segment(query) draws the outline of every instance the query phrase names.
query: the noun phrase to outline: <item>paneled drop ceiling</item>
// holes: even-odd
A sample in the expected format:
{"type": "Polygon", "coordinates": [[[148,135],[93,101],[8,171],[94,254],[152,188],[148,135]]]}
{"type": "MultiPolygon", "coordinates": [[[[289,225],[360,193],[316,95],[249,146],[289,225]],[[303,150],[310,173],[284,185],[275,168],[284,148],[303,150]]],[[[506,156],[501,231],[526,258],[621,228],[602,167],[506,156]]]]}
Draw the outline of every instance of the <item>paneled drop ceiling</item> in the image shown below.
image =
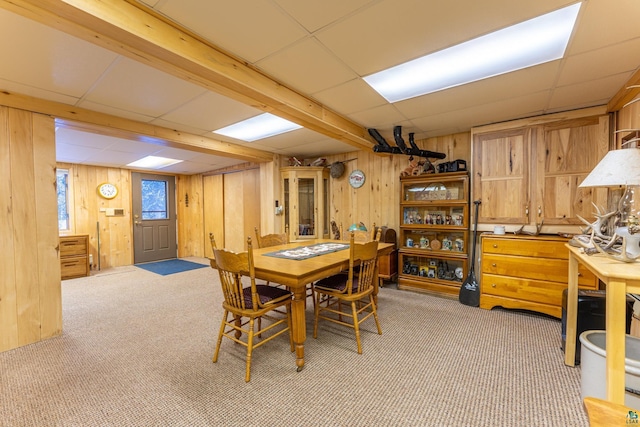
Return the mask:
{"type": "MultiPolygon", "coordinates": [[[[435,2],[420,0],[327,0],[315,2],[294,0],[146,0],[142,6],[188,30],[195,37],[205,41],[334,115],[350,126],[377,129],[391,142],[393,126],[402,125],[404,133],[414,132],[418,139],[467,131],[474,126],[543,114],[607,104],[640,69],[640,26],[634,24],[640,17],[639,0],[585,0],[564,59],[392,104],[388,103],[362,80],[364,76],[574,3],[566,0],[540,0],[533,2],[505,0],[435,2]]],[[[218,136],[211,131],[267,111],[280,111],[267,101],[228,96],[227,92],[160,70],[157,62],[94,43],[55,28],[70,29],[53,19],[32,20],[35,15],[26,11],[39,1],[0,1],[0,90],[127,119],[177,133],[199,137],[203,142],[198,150],[139,135],[94,131],[63,121],[57,129],[57,157],[62,162],[120,167],[148,154],[185,160],[162,171],[189,174],[215,170],[247,161],[234,150],[223,151],[219,147],[245,147],[263,152],[309,159],[357,150],[355,146],[320,129],[302,129],[251,143],[218,136]],[[209,142],[219,144],[217,150],[207,150],[209,142]]],[[[52,0],[53,8],[69,9],[63,0],[52,0]]],[[[108,0],[114,12],[124,2],[108,0]]],[[[74,4],[91,5],[91,0],[78,0],[74,4]]],[[[91,30],[100,34],[102,25],[91,30]]]]}

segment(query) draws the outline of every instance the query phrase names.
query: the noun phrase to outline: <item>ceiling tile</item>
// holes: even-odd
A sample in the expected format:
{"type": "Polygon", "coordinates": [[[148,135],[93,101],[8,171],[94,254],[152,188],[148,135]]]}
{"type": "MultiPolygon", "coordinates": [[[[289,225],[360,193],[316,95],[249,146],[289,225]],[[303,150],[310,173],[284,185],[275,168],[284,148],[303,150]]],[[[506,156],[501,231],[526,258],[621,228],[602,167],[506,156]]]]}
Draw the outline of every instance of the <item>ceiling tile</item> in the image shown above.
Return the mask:
{"type": "Polygon", "coordinates": [[[613,3],[609,0],[590,0],[583,2],[583,6],[574,37],[571,41],[569,47],[569,55],[585,52],[628,40],[640,37],[640,26],[635,24],[640,16],[640,3],[636,0],[617,0],[613,3]]]}
{"type": "Polygon", "coordinates": [[[95,86],[89,91],[85,99],[98,104],[107,105],[126,111],[135,112],[154,117],[158,117],[168,113],[177,107],[204,93],[206,89],[191,83],[187,82],[155,69],[127,58],[122,57],[112,65],[104,76],[96,82],[95,86]]]}
{"type": "Polygon", "coordinates": [[[117,55],[102,48],[4,10],[0,8],[0,51],[4,59],[0,63],[0,76],[5,80],[10,80],[24,85],[80,99],[115,59],[117,55]]]}
{"type": "Polygon", "coordinates": [[[275,0],[282,8],[311,33],[361,8],[366,5],[375,2],[371,0],[324,0],[320,2],[314,2],[295,0],[275,0]]]}
{"type": "Polygon", "coordinates": [[[287,82],[290,87],[304,93],[311,93],[326,89],[358,77],[341,62],[314,39],[307,39],[288,47],[258,62],[257,66],[278,80],[287,82]]]}
{"type": "Polygon", "coordinates": [[[613,94],[623,87],[626,82],[633,74],[629,72],[577,84],[557,88],[553,93],[550,101],[549,108],[558,111],[574,109],[606,104],[613,94]]]}
{"type": "Polygon", "coordinates": [[[636,55],[630,55],[629,52],[640,52],[640,37],[633,40],[580,54],[571,56],[566,59],[558,80],[558,85],[561,86],[594,80],[615,74],[626,72],[632,72],[636,70],[638,66],[638,59],[636,55]]]}
{"type": "Polygon", "coordinates": [[[206,131],[212,131],[238,122],[262,113],[262,111],[212,92],[206,92],[162,116],[161,119],[170,122],[178,123],[206,131]]]}
{"type": "Polygon", "coordinates": [[[244,59],[253,62],[261,59],[307,35],[305,31],[289,16],[273,3],[267,0],[204,1],[198,0],[168,0],[160,4],[159,11],[209,40],[215,45],[244,59]]]}
{"type": "Polygon", "coordinates": [[[375,107],[381,106],[387,104],[386,100],[361,79],[353,79],[342,84],[313,94],[314,98],[318,100],[324,105],[337,111],[341,111],[344,114],[349,114],[375,107]]]}

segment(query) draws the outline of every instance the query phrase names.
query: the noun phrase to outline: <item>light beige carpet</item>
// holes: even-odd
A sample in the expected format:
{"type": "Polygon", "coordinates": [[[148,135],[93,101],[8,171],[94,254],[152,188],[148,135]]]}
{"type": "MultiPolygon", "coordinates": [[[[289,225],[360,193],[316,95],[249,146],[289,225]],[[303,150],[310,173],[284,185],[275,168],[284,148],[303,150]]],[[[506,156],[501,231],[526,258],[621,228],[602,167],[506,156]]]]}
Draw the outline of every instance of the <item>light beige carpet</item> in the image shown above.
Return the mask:
{"type": "MultiPolygon", "coordinates": [[[[218,364],[211,363],[221,312],[218,273],[210,267],[163,277],[134,267],[121,267],[91,277],[63,281],[63,336],[0,354],[0,426],[436,426],[587,426],[588,422],[580,398],[580,369],[564,366],[559,319],[504,310],[489,311],[462,305],[456,301],[385,287],[379,293],[379,310],[383,336],[376,335],[374,322],[364,325],[363,354],[358,356],[352,331],[321,322],[318,340],[312,338],[312,306],[309,302],[305,369],[299,373],[295,370],[295,356],[290,351],[285,335],[254,351],[251,383],[244,383],[244,351],[228,340],[224,340],[218,364]]],[[[205,264],[206,259],[190,258],[205,264]]]]}

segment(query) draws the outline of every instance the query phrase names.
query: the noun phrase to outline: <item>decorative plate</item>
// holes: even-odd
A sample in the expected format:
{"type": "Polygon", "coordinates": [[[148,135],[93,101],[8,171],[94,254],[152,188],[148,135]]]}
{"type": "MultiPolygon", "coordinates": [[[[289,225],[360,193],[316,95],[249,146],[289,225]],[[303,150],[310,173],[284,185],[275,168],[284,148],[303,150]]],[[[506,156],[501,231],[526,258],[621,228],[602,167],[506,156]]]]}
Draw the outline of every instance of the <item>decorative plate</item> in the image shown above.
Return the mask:
{"type": "Polygon", "coordinates": [[[350,185],[354,188],[359,188],[363,186],[365,182],[365,173],[360,170],[354,170],[349,176],[349,181],[350,185]]]}

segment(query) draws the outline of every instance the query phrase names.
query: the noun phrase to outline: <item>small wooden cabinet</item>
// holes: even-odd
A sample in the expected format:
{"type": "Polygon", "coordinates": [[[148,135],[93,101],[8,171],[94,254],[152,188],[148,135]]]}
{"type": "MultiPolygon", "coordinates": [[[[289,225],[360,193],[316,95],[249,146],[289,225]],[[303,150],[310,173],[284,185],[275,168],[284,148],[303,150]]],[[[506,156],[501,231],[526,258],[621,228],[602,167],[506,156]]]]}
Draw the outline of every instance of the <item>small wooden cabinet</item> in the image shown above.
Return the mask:
{"type": "Polygon", "coordinates": [[[69,236],[61,236],[59,244],[60,248],[61,276],[62,280],[79,277],[87,276],[90,274],[89,255],[89,235],[71,235],[69,236]]]}
{"type": "MultiPolygon", "coordinates": [[[[568,287],[568,251],[565,245],[569,239],[557,236],[500,235],[490,234],[481,234],[481,251],[480,308],[488,309],[499,306],[506,308],[530,310],[547,314],[558,318],[562,317],[562,291],[568,287]]],[[[591,272],[581,265],[579,271],[579,287],[594,290],[598,288],[598,280],[591,272]]]]}
{"type": "Polygon", "coordinates": [[[469,189],[468,172],[455,172],[453,173],[429,174],[401,178],[400,227],[398,263],[399,274],[398,287],[449,295],[458,295],[460,286],[468,270],[469,189]]]}

